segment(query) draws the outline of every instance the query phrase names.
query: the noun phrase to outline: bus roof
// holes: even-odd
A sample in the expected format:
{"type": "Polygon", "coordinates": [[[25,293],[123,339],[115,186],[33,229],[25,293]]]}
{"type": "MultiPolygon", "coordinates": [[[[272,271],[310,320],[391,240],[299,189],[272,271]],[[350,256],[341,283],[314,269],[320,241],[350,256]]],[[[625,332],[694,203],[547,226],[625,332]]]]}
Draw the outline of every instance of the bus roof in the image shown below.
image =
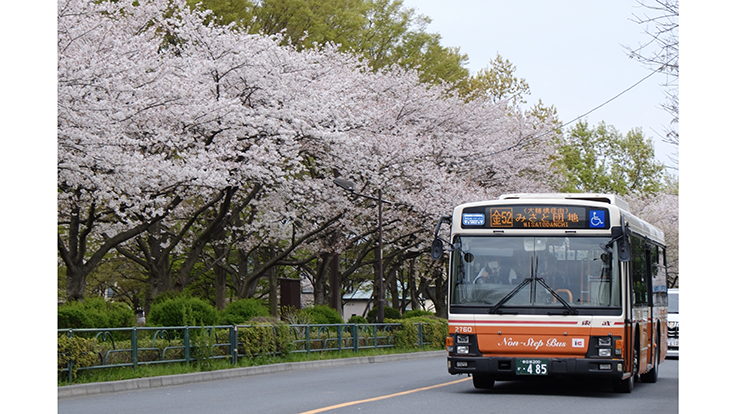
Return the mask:
{"type": "Polygon", "coordinates": [[[630,211],[629,204],[618,196],[614,194],[590,193],[516,193],[514,194],[504,194],[499,197],[500,200],[517,199],[563,199],[600,202],[617,206],[621,209],[626,211],[630,211]]]}

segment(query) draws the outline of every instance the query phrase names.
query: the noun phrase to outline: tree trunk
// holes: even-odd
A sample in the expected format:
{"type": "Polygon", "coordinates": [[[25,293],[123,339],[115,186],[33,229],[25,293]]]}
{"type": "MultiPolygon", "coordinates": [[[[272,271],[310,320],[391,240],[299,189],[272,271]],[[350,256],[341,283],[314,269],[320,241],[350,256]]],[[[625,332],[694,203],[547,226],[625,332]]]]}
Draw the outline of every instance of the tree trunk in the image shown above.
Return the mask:
{"type": "Polygon", "coordinates": [[[401,294],[400,294],[397,281],[398,281],[398,277],[396,265],[395,264],[390,267],[388,272],[384,283],[384,287],[385,291],[390,292],[391,300],[391,307],[400,311],[401,307],[401,294]]]}
{"type": "Polygon", "coordinates": [[[226,305],[227,272],[227,269],[223,266],[218,265],[221,260],[227,263],[228,248],[223,247],[225,241],[226,233],[225,231],[221,231],[214,239],[212,245],[215,256],[213,265],[213,269],[215,276],[215,305],[218,310],[223,310],[226,305]]]}
{"type": "MultiPolygon", "coordinates": [[[[279,317],[279,297],[278,270],[278,265],[270,268],[268,272],[269,278],[269,290],[270,312],[272,317],[279,317]]],[[[273,252],[273,248],[269,250],[273,252]]]]}
{"type": "Polygon", "coordinates": [[[67,266],[66,269],[66,299],[68,302],[77,301],[82,301],[84,297],[84,291],[86,284],[86,278],[87,274],[82,267],[74,266],[67,266]]]}
{"type": "Polygon", "coordinates": [[[447,297],[447,282],[444,273],[443,268],[439,266],[433,266],[432,273],[435,284],[434,295],[431,297],[435,306],[436,315],[443,318],[448,318],[447,297]]]}
{"type": "Polygon", "coordinates": [[[112,236],[102,235],[104,242],[87,258],[87,246],[93,231],[93,227],[100,218],[94,204],[89,205],[86,218],[82,221],[80,208],[75,206],[69,213],[69,219],[67,243],[62,240],[61,234],[57,235],[57,246],[59,254],[67,269],[67,301],[78,301],[83,299],[87,276],[96,268],[108,252],[130,239],[144,232],[151,226],[159,222],[172,209],[182,200],[176,197],[166,209],[163,215],[112,236]]]}
{"type": "Polygon", "coordinates": [[[408,288],[410,293],[410,297],[411,309],[414,310],[421,309],[421,305],[418,297],[419,293],[416,284],[415,272],[416,258],[409,259],[409,273],[407,276],[407,280],[408,288]]]}
{"type": "Polygon", "coordinates": [[[314,287],[314,305],[327,305],[329,304],[326,279],[326,271],[329,264],[331,255],[327,253],[322,253],[319,257],[317,267],[315,274],[314,287]]]}

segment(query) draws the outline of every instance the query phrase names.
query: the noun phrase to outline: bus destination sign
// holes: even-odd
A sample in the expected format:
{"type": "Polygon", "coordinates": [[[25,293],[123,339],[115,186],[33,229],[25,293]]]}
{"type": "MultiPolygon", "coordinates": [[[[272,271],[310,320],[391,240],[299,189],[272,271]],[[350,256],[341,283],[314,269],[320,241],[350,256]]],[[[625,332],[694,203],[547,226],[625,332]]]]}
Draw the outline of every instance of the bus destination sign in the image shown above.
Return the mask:
{"type": "Polygon", "coordinates": [[[605,229],[609,227],[608,210],[586,207],[549,205],[513,205],[515,206],[483,207],[477,207],[464,210],[462,223],[463,227],[518,228],[579,229],[605,229]]]}

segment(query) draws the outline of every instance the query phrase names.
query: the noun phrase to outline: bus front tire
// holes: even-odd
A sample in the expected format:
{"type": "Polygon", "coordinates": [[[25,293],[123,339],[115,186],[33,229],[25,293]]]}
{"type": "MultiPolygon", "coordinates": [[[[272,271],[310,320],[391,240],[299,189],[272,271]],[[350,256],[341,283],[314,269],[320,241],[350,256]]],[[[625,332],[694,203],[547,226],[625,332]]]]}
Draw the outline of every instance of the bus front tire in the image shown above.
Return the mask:
{"type": "Polygon", "coordinates": [[[641,375],[641,381],[647,383],[656,383],[658,378],[659,366],[661,362],[660,357],[661,341],[660,332],[658,328],[657,330],[656,343],[655,343],[653,355],[653,365],[652,369],[648,372],[641,375]]]}
{"type": "Polygon", "coordinates": [[[492,376],[473,374],[472,377],[473,384],[476,389],[489,389],[493,388],[495,381],[492,376]]]}
{"type": "Polygon", "coordinates": [[[613,388],[615,392],[620,393],[631,393],[634,387],[634,379],[635,375],[633,374],[626,379],[618,380],[620,379],[615,379],[613,383],[613,388]]]}
{"type": "Polygon", "coordinates": [[[620,393],[631,393],[634,387],[634,384],[636,380],[639,367],[639,350],[638,339],[637,337],[632,355],[632,371],[630,376],[626,379],[618,380],[619,379],[614,380],[613,385],[614,391],[620,393]]]}

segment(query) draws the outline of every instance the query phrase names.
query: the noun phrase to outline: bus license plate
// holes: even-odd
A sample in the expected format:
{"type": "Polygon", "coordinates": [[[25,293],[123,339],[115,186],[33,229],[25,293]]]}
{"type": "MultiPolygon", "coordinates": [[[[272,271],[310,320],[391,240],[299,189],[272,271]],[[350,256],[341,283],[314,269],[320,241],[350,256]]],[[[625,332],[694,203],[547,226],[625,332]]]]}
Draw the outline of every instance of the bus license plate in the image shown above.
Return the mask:
{"type": "Polygon", "coordinates": [[[516,375],[548,375],[548,359],[526,359],[520,358],[516,360],[516,375]]]}

